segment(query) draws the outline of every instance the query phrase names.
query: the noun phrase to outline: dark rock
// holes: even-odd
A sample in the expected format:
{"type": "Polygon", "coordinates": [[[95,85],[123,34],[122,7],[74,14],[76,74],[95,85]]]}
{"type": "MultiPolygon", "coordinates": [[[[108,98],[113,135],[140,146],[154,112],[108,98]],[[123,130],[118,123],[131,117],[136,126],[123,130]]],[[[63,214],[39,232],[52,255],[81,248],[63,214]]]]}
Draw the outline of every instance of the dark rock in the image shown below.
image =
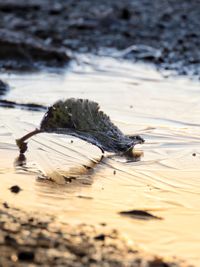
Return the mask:
{"type": "Polygon", "coordinates": [[[19,193],[22,189],[17,185],[15,185],[9,188],[12,193],[19,193]]]}
{"type": "Polygon", "coordinates": [[[7,60],[12,65],[17,64],[14,62],[20,62],[20,66],[25,66],[25,68],[36,69],[37,65],[44,64],[48,66],[55,67],[60,67],[65,65],[68,63],[69,59],[64,49],[58,48],[51,46],[46,45],[45,43],[35,38],[30,37],[26,36],[22,33],[16,33],[4,30],[0,30],[0,65],[3,60],[7,60]]]}
{"type": "Polygon", "coordinates": [[[124,8],[121,10],[121,14],[120,18],[125,20],[129,20],[131,18],[131,14],[128,8],[124,7],[126,8],[124,8]]]}
{"type": "Polygon", "coordinates": [[[104,241],[106,237],[106,235],[105,234],[101,234],[94,237],[95,240],[104,241]]]}
{"type": "Polygon", "coordinates": [[[163,259],[159,258],[157,258],[153,259],[153,260],[149,262],[149,267],[170,267],[170,265],[169,264],[164,262],[163,259]]]}
{"type": "Polygon", "coordinates": [[[33,261],[34,259],[34,252],[30,251],[22,251],[18,253],[18,260],[21,261],[33,261]]]}

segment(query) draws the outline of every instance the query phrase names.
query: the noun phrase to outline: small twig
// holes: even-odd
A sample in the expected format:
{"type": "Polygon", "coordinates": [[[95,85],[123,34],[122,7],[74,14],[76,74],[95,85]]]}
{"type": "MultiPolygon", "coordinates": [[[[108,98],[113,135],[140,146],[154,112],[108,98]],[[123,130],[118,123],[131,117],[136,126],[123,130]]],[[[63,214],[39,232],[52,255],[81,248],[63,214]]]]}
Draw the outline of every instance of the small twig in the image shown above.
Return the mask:
{"type": "Polygon", "coordinates": [[[27,148],[27,144],[28,143],[24,142],[33,136],[44,131],[41,130],[36,128],[35,130],[25,135],[21,138],[20,139],[16,139],[16,143],[19,148],[20,152],[20,154],[24,154],[26,152],[27,148]]]}

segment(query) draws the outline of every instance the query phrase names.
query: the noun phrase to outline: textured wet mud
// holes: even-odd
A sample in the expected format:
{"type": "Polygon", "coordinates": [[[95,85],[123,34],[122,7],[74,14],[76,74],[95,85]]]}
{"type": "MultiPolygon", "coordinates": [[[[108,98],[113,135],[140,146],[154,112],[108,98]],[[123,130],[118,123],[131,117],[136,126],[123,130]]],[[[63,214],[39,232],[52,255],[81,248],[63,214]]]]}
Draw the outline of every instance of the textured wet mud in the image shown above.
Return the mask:
{"type": "Polygon", "coordinates": [[[176,259],[166,259],[145,253],[134,244],[129,244],[116,230],[112,230],[103,223],[95,226],[83,224],[75,225],[71,225],[67,223],[58,223],[53,216],[43,214],[39,214],[36,218],[34,214],[27,213],[11,207],[6,202],[1,204],[0,213],[0,266],[4,267],[17,266],[90,266],[100,266],[127,267],[136,266],[159,267],[171,267],[190,266],[176,259]]]}
{"type": "Polygon", "coordinates": [[[80,1],[74,0],[66,1],[60,0],[56,1],[50,0],[40,1],[9,0],[0,2],[0,65],[2,68],[23,70],[36,69],[42,64],[49,66],[64,66],[69,60],[68,51],[81,52],[97,52],[103,48],[114,48],[123,50],[133,45],[131,49],[126,50],[122,55],[133,60],[141,60],[155,63],[159,67],[166,69],[174,70],[180,74],[191,74],[199,76],[200,56],[199,48],[200,44],[200,38],[199,29],[200,25],[199,14],[199,2],[194,0],[190,1],[185,0],[181,1],[170,0],[160,1],[136,0],[114,1],[116,0],[105,1],[99,0],[95,1],[87,0],[80,1]]]}

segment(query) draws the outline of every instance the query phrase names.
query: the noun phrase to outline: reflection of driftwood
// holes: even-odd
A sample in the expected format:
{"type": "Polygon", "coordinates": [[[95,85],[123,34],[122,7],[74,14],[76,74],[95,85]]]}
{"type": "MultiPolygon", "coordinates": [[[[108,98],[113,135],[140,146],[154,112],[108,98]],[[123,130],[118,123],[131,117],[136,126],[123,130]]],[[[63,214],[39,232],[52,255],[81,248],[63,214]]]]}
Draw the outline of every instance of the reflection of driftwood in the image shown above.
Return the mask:
{"type": "MultiPolygon", "coordinates": [[[[104,156],[102,154],[101,157],[97,160],[90,160],[90,162],[86,165],[80,165],[80,167],[76,168],[70,167],[67,171],[61,170],[60,171],[55,169],[53,172],[47,173],[41,173],[41,171],[37,170],[38,171],[33,173],[38,173],[38,179],[40,180],[44,180],[44,178],[55,182],[59,184],[71,183],[77,181],[77,179],[81,180],[81,183],[86,184],[86,180],[87,180],[87,184],[91,184],[92,182],[92,177],[95,167],[103,160],[104,156]],[[91,178],[89,183],[87,179],[84,181],[85,178],[81,179],[78,178],[82,177],[86,176],[91,178]]],[[[16,168],[28,172],[32,171],[26,164],[26,158],[25,154],[21,153],[20,153],[18,157],[15,160],[14,164],[16,168]]]]}
{"type": "Polygon", "coordinates": [[[77,137],[86,141],[98,147],[103,151],[118,153],[129,153],[133,148],[137,144],[143,143],[145,141],[139,136],[129,136],[125,135],[120,131],[118,127],[113,124],[108,116],[100,110],[99,105],[95,102],[87,100],[70,98],[64,101],[59,101],[49,108],[43,118],[39,129],[34,130],[16,141],[21,153],[25,152],[27,148],[27,144],[24,142],[34,135],[43,132],[62,134],[71,135],[77,137]]]}
{"type": "Polygon", "coordinates": [[[25,165],[26,167],[26,158],[24,154],[20,153],[18,157],[16,158],[15,162],[15,166],[18,167],[22,167],[22,169],[25,165]]]}
{"type": "Polygon", "coordinates": [[[70,167],[68,171],[64,172],[61,170],[55,170],[52,172],[47,174],[48,179],[53,181],[59,184],[72,183],[80,184],[91,185],[93,181],[93,175],[96,169],[96,166],[100,164],[102,161],[104,157],[103,155],[97,160],[96,161],[92,160],[91,159],[88,165],[82,165],[79,167],[71,168],[70,167]]]}

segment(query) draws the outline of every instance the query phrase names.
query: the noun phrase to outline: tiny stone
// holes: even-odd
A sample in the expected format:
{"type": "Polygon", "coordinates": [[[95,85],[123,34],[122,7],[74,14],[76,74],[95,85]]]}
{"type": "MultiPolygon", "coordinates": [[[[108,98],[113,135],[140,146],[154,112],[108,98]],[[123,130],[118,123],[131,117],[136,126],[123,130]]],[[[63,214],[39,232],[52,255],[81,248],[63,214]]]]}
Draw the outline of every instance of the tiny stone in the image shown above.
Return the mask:
{"type": "Polygon", "coordinates": [[[114,176],[116,174],[116,170],[114,170],[113,172],[114,176]]]}
{"type": "Polygon", "coordinates": [[[108,225],[104,222],[100,223],[100,225],[104,227],[104,226],[108,225]]]}
{"type": "Polygon", "coordinates": [[[196,155],[196,153],[194,153],[191,155],[195,157],[196,155]]]}
{"type": "Polygon", "coordinates": [[[15,185],[9,188],[12,193],[19,193],[22,189],[17,185],[15,185]]]}
{"type": "Polygon", "coordinates": [[[6,201],[5,203],[4,201],[3,206],[8,209],[9,207],[8,203],[6,201]]]}
{"type": "Polygon", "coordinates": [[[19,232],[20,226],[18,223],[10,222],[6,222],[8,223],[4,224],[3,229],[4,230],[11,233],[15,233],[19,232]]]}
{"type": "Polygon", "coordinates": [[[104,241],[106,236],[104,235],[106,234],[102,234],[95,236],[94,239],[97,240],[104,241]]]}
{"type": "Polygon", "coordinates": [[[17,255],[13,254],[11,255],[11,259],[13,262],[17,262],[18,259],[17,255]]]}
{"type": "Polygon", "coordinates": [[[23,252],[19,252],[18,255],[18,259],[22,261],[30,261],[34,260],[34,253],[31,251],[21,251],[23,252]]]}
{"type": "Polygon", "coordinates": [[[128,8],[123,8],[121,12],[121,19],[125,20],[129,20],[131,18],[131,14],[128,8]]]}
{"type": "Polygon", "coordinates": [[[30,218],[27,220],[31,223],[34,222],[34,218],[30,217],[32,218],[30,218]]]}

